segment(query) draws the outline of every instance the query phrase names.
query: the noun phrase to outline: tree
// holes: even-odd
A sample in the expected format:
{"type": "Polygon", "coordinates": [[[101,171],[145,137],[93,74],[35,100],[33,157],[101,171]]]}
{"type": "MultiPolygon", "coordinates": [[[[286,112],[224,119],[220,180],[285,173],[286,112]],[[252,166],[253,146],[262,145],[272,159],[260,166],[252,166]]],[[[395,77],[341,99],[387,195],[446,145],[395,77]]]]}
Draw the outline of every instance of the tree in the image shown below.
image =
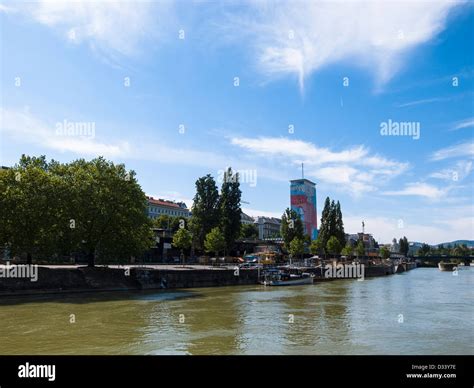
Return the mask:
{"type": "Polygon", "coordinates": [[[331,231],[330,228],[331,202],[329,197],[327,197],[324,206],[321,217],[320,229],[319,230],[318,237],[321,241],[321,245],[325,250],[328,241],[331,235],[330,234],[331,231]]]}
{"type": "Polygon", "coordinates": [[[364,256],[365,254],[365,248],[364,244],[362,240],[359,240],[356,247],[356,253],[357,257],[364,256]]]}
{"type": "Polygon", "coordinates": [[[13,255],[26,254],[27,263],[31,264],[34,257],[41,256],[49,258],[55,251],[60,235],[61,226],[65,226],[65,220],[60,207],[62,196],[61,182],[49,172],[49,166],[46,160],[45,156],[33,157],[22,155],[20,161],[13,168],[0,171],[0,209],[0,243],[2,247],[7,246],[13,255]]]}
{"type": "Polygon", "coordinates": [[[431,247],[427,244],[425,243],[424,242],[419,250],[419,254],[420,256],[424,256],[428,255],[431,249],[431,247]]]}
{"type": "Polygon", "coordinates": [[[241,197],[241,193],[238,173],[233,173],[230,166],[224,174],[220,197],[219,198],[219,217],[220,215],[219,223],[226,242],[226,249],[228,250],[232,249],[233,244],[239,235],[241,226],[241,209],[240,205],[241,197]]]}
{"type": "Polygon", "coordinates": [[[205,237],[212,229],[219,225],[219,196],[217,187],[214,178],[209,174],[196,180],[196,192],[192,208],[192,216],[190,222],[190,228],[196,243],[199,248],[203,247],[205,237]]]}
{"type": "Polygon", "coordinates": [[[321,239],[320,240],[319,235],[317,239],[312,241],[310,247],[310,252],[315,255],[317,254],[319,255],[324,253],[324,247],[323,247],[321,239]]]}
{"type": "Polygon", "coordinates": [[[353,255],[354,248],[353,250],[353,248],[349,243],[342,249],[341,254],[347,257],[349,257],[353,255]]]}
{"type": "Polygon", "coordinates": [[[150,246],[152,239],[151,224],[146,211],[146,197],[135,177],[135,172],[126,170],[123,164],[117,165],[100,157],[88,162],[83,159],[77,160],[65,166],[62,172],[62,176],[70,190],[70,201],[66,211],[72,223],[66,227],[71,227],[73,240],[77,250],[85,253],[89,266],[94,266],[96,258],[103,260],[124,260],[140,254],[150,246]]]}
{"type": "Polygon", "coordinates": [[[409,248],[409,244],[407,239],[404,235],[404,237],[399,239],[399,253],[400,253],[405,256],[409,255],[408,254],[409,248]]]}
{"type": "Polygon", "coordinates": [[[338,255],[340,253],[341,249],[341,245],[337,237],[335,236],[331,236],[328,241],[327,244],[326,248],[329,253],[334,255],[338,255]]]}
{"type": "Polygon", "coordinates": [[[226,247],[226,242],[223,234],[218,227],[215,227],[206,235],[204,243],[205,250],[210,253],[213,252],[217,257],[219,254],[219,252],[223,251],[226,247]]]}
{"type": "Polygon", "coordinates": [[[181,250],[181,254],[185,255],[184,254],[184,251],[189,249],[191,247],[192,243],[192,236],[190,232],[184,228],[180,228],[174,235],[173,238],[172,245],[181,250]]]}
{"type": "Polygon", "coordinates": [[[1,175],[1,186],[5,187],[5,195],[1,195],[2,208],[0,223],[5,226],[0,227],[1,241],[12,247],[13,252],[26,253],[30,263],[34,254],[47,254],[50,260],[52,254],[73,253],[85,254],[89,266],[94,266],[96,257],[102,260],[119,260],[140,254],[151,245],[152,239],[150,228],[151,224],[146,214],[146,197],[137,182],[133,171],[127,172],[123,165],[115,165],[101,157],[88,162],[82,159],[65,164],[52,161],[48,164],[45,157],[35,158],[23,156],[19,164],[1,175]]]}
{"type": "Polygon", "coordinates": [[[333,231],[334,235],[338,240],[340,244],[341,247],[344,247],[346,243],[345,236],[344,226],[343,222],[341,209],[339,201],[338,200],[333,210],[334,224],[335,230],[333,231]]]}
{"type": "Polygon", "coordinates": [[[295,211],[287,208],[284,213],[282,217],[281,226],[280,231],[286,248],[289,250],[291,241],[296,238],[303,240],[304,238],[304,227],[300,215],[295,211]]]}
{"type": "Polygon", "coordinates": [[[163,214],[152,220],[153,227],[167,230],[170,229],[171,229],[171,218],[169,215],[163,214]]]}
{"type": "Polygon", "coordinates": [[[241,227],[240,232],[240,236],[241,238],[252,239],[257,239],[258,237],[258,228],[253,224],[242,224],[241,227]]]}
{"type": "Polygon", "coordinates": [[[390,257],[390,250],[385,246],[383,246],[380,250],[379,252],[382,259],[386,260],[387,259],[390,257]]]}
{"type": "Polygon", "coordinates": [[[304,252],[304,240],[298,237],[296,237],[290,242],[289,247],[289,251],[292,257],[297,257],[303,254],[304,252]]]}
{"type": "Polygon", "coordinates": [[[322,243],[323,247],[327,247],[327,243],[332,236],[337,238],[341,247],[344,247],[346,243],[345,234],[342,215],[341,208],[339,201],[337,203],[333,200],[331,201],[329,197],[326,197],[325,204],[322,213],[320,228],[318,238],[321,238],[322,243]]]}

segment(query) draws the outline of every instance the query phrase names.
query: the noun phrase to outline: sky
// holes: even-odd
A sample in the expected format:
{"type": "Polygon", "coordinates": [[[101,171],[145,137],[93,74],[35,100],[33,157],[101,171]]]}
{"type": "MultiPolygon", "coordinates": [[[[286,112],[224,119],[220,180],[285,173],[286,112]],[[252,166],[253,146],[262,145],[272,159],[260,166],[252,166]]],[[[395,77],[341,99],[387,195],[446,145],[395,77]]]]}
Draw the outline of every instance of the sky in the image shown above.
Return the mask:
{"type": "Polygon", "coordinates": [[[461,239],[474,239],[473,171],[474,85],[474,5],[461,1],[418,1],[370,2],[353,1],[305,2],[253,1],[48,1],[26,2],[1,1],[0,6],[1,40],[0,165],[13,166],[23,153],[66,162],[79,158],[91,159],[101,155],[134,170],[145,193],[160,199],[184,200],[191,207],[196,179],[209,173],[218,179],[229,165],[241,174],[242,208],[248,214],[280,217],[289,204],[289,180],[301,178],[304,163],[304,176],[317,184],[318,219],[326,197],[340,201],[347,233],[360,232],[365,221],[365,230],[383,244],[406,235],[410,241],[437,243],[461,239]]]}

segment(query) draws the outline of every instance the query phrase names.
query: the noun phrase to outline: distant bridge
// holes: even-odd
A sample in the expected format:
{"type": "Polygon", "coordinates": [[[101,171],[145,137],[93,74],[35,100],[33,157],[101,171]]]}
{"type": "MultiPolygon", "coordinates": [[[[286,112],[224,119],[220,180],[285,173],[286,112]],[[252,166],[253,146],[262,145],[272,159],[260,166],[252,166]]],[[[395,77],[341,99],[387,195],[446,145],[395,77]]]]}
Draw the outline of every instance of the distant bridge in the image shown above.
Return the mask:
{"type": "Polygon", "coordinates": [[[417,256],[413,256],[413,259],[423,261],[430,261],[436,263],[443,261],[459,260],[465,264],[466,265],[470,265],[470,263],[474,260],[474,256],[471,255],[467,256],[442,255],[437,255],[421,256],[415,255],[417,256]]]}

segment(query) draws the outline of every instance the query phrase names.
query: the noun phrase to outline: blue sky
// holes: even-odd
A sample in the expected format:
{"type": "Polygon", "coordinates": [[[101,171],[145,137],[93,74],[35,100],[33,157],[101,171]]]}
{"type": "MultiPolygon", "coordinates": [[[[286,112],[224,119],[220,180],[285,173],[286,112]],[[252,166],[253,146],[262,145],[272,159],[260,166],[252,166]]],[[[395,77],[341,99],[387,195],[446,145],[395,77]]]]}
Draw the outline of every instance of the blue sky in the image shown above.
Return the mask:
{"type": "Polygon", "coordinates": [[[1,165],[13,165],[23,153],[68,161],[81,157],[89,159],[101,154],[136,171],[146,194],[192,203],[195,179],[210,172],[216,178],[228,165],[242,172],[243,209],[249,214],[280,216],[289,203],[289,180],[301,177],[301,162],[305,163],[305,177],[317,182],[318,217],[326,195],[341,201],[347,233],[360,231],[362,219],[378,241],[384,242],[405,235],[411,240],[433,243],[458,239],[474,239],[473,177],[474,63],[472,44],[474,36],[474,7],[466,2],[426,1],[376,2],[300,2],[297,6],[275,1],[199,2],[179,2],[43,1],[24,3],[1,2],[1,165]],[[410,123],[407,135],[381,135],[381,124],[410,123]],[[76,127],[68,134],[57,130],[65,122],[76,127]],[[94,129],[87,133],[78,127],[83,123],[94,129]]]}

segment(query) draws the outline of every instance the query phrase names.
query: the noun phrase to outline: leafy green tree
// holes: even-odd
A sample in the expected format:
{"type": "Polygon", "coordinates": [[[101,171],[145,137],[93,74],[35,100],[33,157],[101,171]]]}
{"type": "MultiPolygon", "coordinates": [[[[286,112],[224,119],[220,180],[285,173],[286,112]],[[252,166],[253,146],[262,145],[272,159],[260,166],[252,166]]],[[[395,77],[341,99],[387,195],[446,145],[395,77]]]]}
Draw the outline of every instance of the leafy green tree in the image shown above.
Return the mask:
{"type": "Polygon", "coordinates": [[[334,222],[333,220],[335,230],[333,231],[334,235],[338,240],[340,244],[341,247],[344,247],[346,244],[345,234],[340,203],[338,200],[335,206],[332,210],[332,215],[330,215],[334,218],[334,222]]]}
{"type": "Polygon", "coordinates": [[[304,240],[304,227],[300,215],[295,211],[287,208],[282,216],[280,232],[284,242],[286,249],[289,250],[291,241],[296,237],[299,239],[304,240]]]}
{"type": "Polygon", "coordinates": [[[219,252],[223,251],[226,247],[226,243],[225,238],[223,234],[218,227],[214,227],[205,237],[204,245],[206,252],[213,253],[217,256],[219,255],[219,252]]]}
{"type": "Polygon", "coordinates": [[[241,225],[240,236],[241,238],[252,239],[257,239],[258,237],[258,228],[253,224],[243,224],[241,225]]]}
{"type": "Polygon", "coordinates": [[[321,239],[318,236],[318,238],[312,241],[310,247],[310,252],[314,255],[320,255],[324,253],[324,247],[323,247],[321,239]]]}
{"type": "Polygon", "coordinates": [[[234,174],[230,166],[224,174],[219,201],[219,223],[226,242],[226,249],[228,250],[232,249],[233,244],[240,234],[241,224],[241,206],[240,208],[241,194],[239,178],[238,172],[234,174]]]}
{"type": "Polygon", "coordinates": [[[61,200],[61,182],[47,171],[49,167],[45,157],[30,157],[23,155],[18,163],[12,168],[0,172],[0,231],[0,244],[8,247],[12,255],[26,254],[27,263],[31,264],[34,256],[49,257],[55,250],[58,243],[61,227],[65,225],[65,219],[60,208],[61,200]]]}
{"type": "Polygon", "coordinates": [[[187,228],[188,224],[188,220],[183,217],[175,217],[164,214],[159,216],[152,221],[154,227],[167,230],[174,232],[178,231],[182,227],[187,228]]]}
{"type": "Polygon", "coordinates": [[[329,253],[334,255],[338,255],[341,251],[341,245],[337,237],[335,236],[331,236],[328,241],[327,244],[326,248],[329,253]]]}
{"type": "Polygon", "coordinates": [[[408,241],[406,237],[404,237],[399,239],[399,253],[404,254],[402,255],[407,256],[408,254],[409,249],[409,245],[408,241]]]}
{"type": "Polygon", "coordinates": [[[106,261],[127,259],[140,254],[151,245],[152,239],[150,228],[151,224],[146,214],[146,198],[135,178],[134,172],[126,172],[124,165],[115,165],[101,157],[88,162],[82,159],[66,164],[53,161],[48,164],[45,157],[36,158],[23,156],[19,164],[1,175],[5,191],[0,200],[6,207],[5,213],[2,208],[0,223],[6,226],[1,228],[2,239],[16,252],[25,252],[30,263],[34,254],[47,253],[50,260],[53,253],[82,253],[87,257],[89,266],[94,266],[96,258],[106,261]]]}
{"type": "Polygon", "coordinates": [[[290,242],[289,247],[289,253],[290,253],[292,257],[297,257],[303,254],[304,252],[304,240],[298,237],[294,237],[292,241],[290,242]]]}
{"type": "Polygon", "coordinates": [[[328,196],[325,201],[324,207],[322,213],[319,234],[318,238],[320,238],[324,247],[327,247],[327,243],[332,236],[337,238],[341,247],[344,247],[346,243],[344,227],[340,203],[337,200],[337,204],[333,199],[332,202],[328,196]]]}
{"type": "Polygon", "coordinates": [[[88,162],[83,159],[76,160],[68,165],[63,177],[71,191],[71,201],[68,211],[70,219],[74,221],[73,233],[78,249],[86,254],[89,266],[94,266],[96,257],[103,261],[118,260],[127,260],[132,256],[139,255],[150,246],[152,239],[150,227],[151,223],[147,216],[146,207],[146,197],[136,179],[133,171],[127,171],[124,165],[111,162],[100,157],[88,162]]]}
{"type": "Polygon", "coordinates": [[[163,214],[162,214],[152,220],[153,227],[167,230],[171,228],[171,218],[169,215],[163,214]]]}
{"type": "Polygon", "coordinates": [[[389,249],[385,246],[383,246],[382,248],[381,246],[379,253],[382,259],[386,260],[387,259],[390,257],[390,253],[389,249]]]}
{"type": "Polygon", "coordinates": [[[325,249],[328,241],[331,235],[330,225],[331,205],[330,197],[326,197],[324,207],[321,215],[320,230],[319,228],[318,238],[321,242],[321,246],[325,249]]]}
{"type": "Polygon", "coordinates": [[[362,240],[359,240],[357,244],[356,249],[355,249],[357,257],[364,256],[365,254],[365,248],[364,244],[362,240]]]}
{"type": "Polygon", "coordinates": [[[192,236],[190,232],[184,228],[180,228],[174,235],[173,238],[172,245],[181,250],[181,254],[185,255],[184,254],[184,252],[190,248],[192,244],[192,236]]]}
{"type": "Polygon", "coordinates": [[[190,227],[198,249],[203,247],[205,236],[214,228],[219,225],[219,193],[214,178],[209,174],[196,180],[196,192],[192,208],[192,216],[190,222],[190,227]]]}
{"type": "Polygon", "coordinates": [[[341,254],[347,257],[349,257],[353,255],[354,248],[353,250],[353,248],[349,243],[342,249],[341,254]]]}
{"type": "Polygon", "coordinates": [[[426,256],[430,253],[431,247],[427,244],[425,243],[424,242],[418,252],[420,256],[426,256]]]}

